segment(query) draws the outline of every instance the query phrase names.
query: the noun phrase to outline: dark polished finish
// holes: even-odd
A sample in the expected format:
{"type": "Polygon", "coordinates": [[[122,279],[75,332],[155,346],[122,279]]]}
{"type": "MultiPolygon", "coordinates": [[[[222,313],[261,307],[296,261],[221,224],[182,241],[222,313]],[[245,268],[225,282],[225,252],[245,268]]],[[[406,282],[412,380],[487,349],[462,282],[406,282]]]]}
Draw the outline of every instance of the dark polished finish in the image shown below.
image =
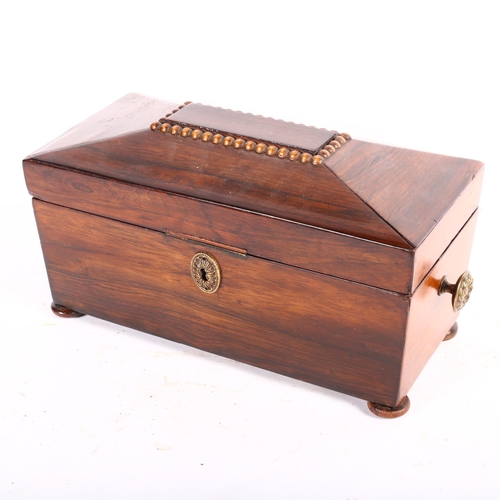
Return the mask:
{"type": "Polygon", "coordinates": [[[457,319],[459,313],[453,310],[450,304],[450,296],[447,294],[439,296],[437,292],[443,275],[448,275],[451,280],[456,280],[462,274],[463,270],[467,268],[478,214],[477,210],[452,242],[448,248],[424,279],[411,298],[411,305],[408,316],[405,343],[405,349],[402,362],[402,370],[400,376],[400,387],[397,400],[401,399],[407,393],[427,362],[443,340],[443,335],[457,319]]]}
{"type": "Polygon", "coordinates": [[[114,180],[27,160],[24,164],[25,175],[31,194],[36,198],[78,210],[103,216],[159,231],[182,235],[181,237],[201,238],[216,245],[225,245],[239,248],[252,255],[317,272],[406,294],[411,288],[413,270],[412,263],[414,255],[410,250],[393,247],[330,231],[319,231],[312,227],[200,200],[114,180]]]}
{"type": "Polygon", "coordinates": [[[214,137],[218,138],[211,143],[254,152],[258,154],[264,153],[269,156],[277,156],[282,159],[296,160],[296,155],[288,155],[289,151],[287,147],[300,149],[298,158],[302,164],[310,162],[315,166],[322,166],[325,150],[330,155],[326,150],[322,149],[328,143],[338,149],[350,139],[349,135],[297,124],[214,107],[197,104],[192,104],[181,111],[177,109],[149,125],[152,131],[169,132],[173,135],[179,134],[183,137],[190,137],[196,141],[200,136],[206,137],[205,142],[214,137]],[[255,141],[266,141],[260,142],[255,147],[255,141]],[[185,125],[191,125],[195,130],[190,127],[185,125]],[[323,155],[317,154],[323,152],[323,155]]]}
{"type": "Polygon", "coordinates": [[[397,404],[398,380],[404,347],[404,333],[409,301],[405,296],[262,259],[166,235],[162,233],[34,200],[35,213],[54,301],[96,317],[154,334],[285,375],[362,398],[397,404]],[[194,284],[190,269],[192,257],[199,252],[209,253],[220,265],[222,278],[217,293],[204,293],[194,284]],[[372,314],[359,314],[370,310],[372,314]]]}
{"type": "MultiPolygon", "coordinates": [[[[438,294],[444,275],[448,283],[459,283],[469,262],[484,166],[478,162],[351,140],[350,136],[204,106],[169,103],[130,94],[23,161],[25,177],[33,202],[53,299],[60,311],[78,311],[370,401],[370,410],[381,417],[394,418],[409,410],[408,391],[442,340],[444,332],[453,333],[459,311],[450,306],[450,294],[438,294]]],[[[468,294],[465,279],[455,287],[461,305],[468,294]]]]}
{"type": "Polygon", "coordinates": [[[449,331],[444,338],[443,341],[447,341],[452,339],[457,335],[458,329],[458,325],[456,321],[452,326],[449,331]]]}
{"type": "Polygon", "coordinates": [[[273,144],[278,144],[306,151],[312,154],[320,149],[338,134],[337,132],[269,118],[236,111],[198,104],[190,104],[169,117],[168,122],[216,131],[225,135],[233,135],[273,144]]]}
{"type": "Polygon", "coordinates": [[[53,313],[60,317],[67,318],[75,318],[80,317],[85,315],[83,314],[63,306],[52,301],[51,305],[51,309],[53,313]]]}
{"type": "Polygon", "coordinates": [[[475,161],[444,156],[358,141],[353,139],[348,146],[338,150],[334,156],[325,160],[325,164],[347,186],[355,192],[415,248],[421,245],[433,229],[482,169],[482,164],[475,161]]]}
{"type": "Polygon", "coordinates": [[[406,395],[401,402],[401,403],[394,407],[382,404],[371,402],[367,403],[368,407],[372,413],[379,417],[387,419],[392,419],[400,417],[407,413],[410,408],[410,400],[406,395]]]}

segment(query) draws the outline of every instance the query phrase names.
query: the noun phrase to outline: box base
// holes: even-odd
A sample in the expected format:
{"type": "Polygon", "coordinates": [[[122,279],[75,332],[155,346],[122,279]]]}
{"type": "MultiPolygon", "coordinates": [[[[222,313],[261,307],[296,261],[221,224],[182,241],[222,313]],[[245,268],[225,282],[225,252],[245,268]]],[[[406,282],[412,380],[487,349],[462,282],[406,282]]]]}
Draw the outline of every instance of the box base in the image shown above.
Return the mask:
{"type": "MultiPolygon", "coordinates": [[[[390,406],[374,402],[367,402],[367,405],[370,411],[375,415],[381,418],[392,419],[398,418],[404,415],[409,411],[411,404],[410,399],[406,395],[397,406],[390,406]]],[[[52,311],[59,317],[68,318],[76,318],[86,315],[72,310],[54,302],[52,302],[51,307],[52,311]]],[[[458,325],[456,321],[442,341],[448,341],[455,337],[458,331],[458,325]]]]}

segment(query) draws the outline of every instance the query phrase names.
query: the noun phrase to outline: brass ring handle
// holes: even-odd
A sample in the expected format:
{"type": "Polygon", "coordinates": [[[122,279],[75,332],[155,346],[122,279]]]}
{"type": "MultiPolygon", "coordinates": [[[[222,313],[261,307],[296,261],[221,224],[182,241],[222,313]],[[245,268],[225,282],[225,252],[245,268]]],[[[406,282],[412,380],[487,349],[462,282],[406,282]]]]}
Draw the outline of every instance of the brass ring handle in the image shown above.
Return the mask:
{"type": "Polygon", "coordinates": [[[445,275],[441,281],[438,290],[438,296],[447,293],[452,294],[452,303],[453,309],[456,313],[463,308],[469,299],[473,288],[473,277],[467,269],[459,278],[455,284],[450,284],[445,275]]]}

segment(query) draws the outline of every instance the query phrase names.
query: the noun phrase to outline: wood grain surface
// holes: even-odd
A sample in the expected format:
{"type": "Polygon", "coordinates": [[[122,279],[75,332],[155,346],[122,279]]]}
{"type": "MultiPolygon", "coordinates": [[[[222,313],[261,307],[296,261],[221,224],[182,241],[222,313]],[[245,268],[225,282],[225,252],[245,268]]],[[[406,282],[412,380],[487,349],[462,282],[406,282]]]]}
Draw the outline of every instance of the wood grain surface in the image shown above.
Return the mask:
{"type": "Polygon", "coordinates": [[[69,308],[276,372],[365,399],[393,405],[397,402],[405,329],[409,303],[408,297],[272,262],[170,237],[158,232],[34,200],[37,221],[54,302],[69,308]],[[221,287],[214,295],[203,294],[195,285],[190,274],[190,259],[198,251],[209,252],[219,263],[222,273],[221,287]]]}
{"type": "Polygon", "coordinates": [[[225,206],[110,179],[28,160],[24,162],[25,175],[30,193],[38,199],[160,231],[166,231],[193,238],[202,238],[216,243],[244,249],[248,254],[393,291],[407,293],[410,289],[412,274],[413,251],[377,243],[341,234],[225,206]]]}
{"type": "Polygon", "coordinates": [[[100,141],[148,128],[153,118],[167,113],[177,108],[178,104],[145,96],[137,93],[129,93],[73,127],[60,136],[36,151],[34,155],[49,151],[53,151],[73,147],[78,144],[100,141]]]}
{"type": "Polygon", "coordinates": [[[484,166],[477,173],[463,191],[452,206],[439,222],[433,230],[416,250],[414,263],[413,290],[417,287],[449,245],[471,216],[477,209],[481,190],[484,173],[484,166]]]}
{"type": "MultiPolygon", "coordinates": [[[[71,130],[60,139],[32,155],[33,159],[171,192],[231,206],[403,248],[418,248],[480,173],[482,163],[475,161],[351,140],[318,166],[250,153],[246,151],[150,130],[148,124],[157,119],[159,110],[164,109],[163,115],[171,111],[174,104],[133,94],[121,100],[71,130]]],[[[328,131],[191,103],[168,117],[181,123],[194,123],[230,133],[261,137],[283,143],[288,136],[290,143],[306,142],[316,149],[328,139],[328,131]]]]}
{"type": "MultiPolygon", "coordinates": [[[[406,395],[414,382],[434,352],[441,344],[446,334],[457,320],[458,313],[453,311],[451,294],[447,293],[439,296],[437,292],[442,278],[446,275],[449,283],[455,283],[462,273],[467,270],[478,212],[476,211],[439,260],[416,291],[411,300],[411,307],[408,322],[401,378],[401,385],[399,391],[399,397],[406,395]]],[[[470,300],[475,300],[473,292],[470,300]]]]}
{"type": "Polygon", "coordinates": [[[416,248],[423,242],[483,167],[482,162],[422,152],[365,142],[352,140],[347,148],[340,149],[334,156],[326,160],[325,164],[351,189],[383,218],[392,227],[416,248]]]}
{"type": "Polygon", "coordinates": [[[404,248],[411,248],[410,244],[405,240],[328,169],[253,153],[182,137],[148,130],[64,149],[37,154],[33,159],[175,193],[194,197],[351,235],[404,248]]]}
{"type": "MultiPolygon", "coordinates": [[[[468,266],[484,166],[479,162],[351,140],[318,167],[148,129],[150,123],[174,109],[175,104],[131,94],[80,124],[24,161],[24,173],[32,196],[54,303],[80,313],[88,314],[390,407],[399,404],[456,319],[449,294],[438,296],[439,281],[445,274],[452,283],[468,266]],[[191,257],[200,250],[210,253],[222,266],[221,287],[212,296],[199,291],[190,274],[191,257]]],[[[331,132],[191,103],[169,117],[171,121],[316,151],[331,132]]]]}

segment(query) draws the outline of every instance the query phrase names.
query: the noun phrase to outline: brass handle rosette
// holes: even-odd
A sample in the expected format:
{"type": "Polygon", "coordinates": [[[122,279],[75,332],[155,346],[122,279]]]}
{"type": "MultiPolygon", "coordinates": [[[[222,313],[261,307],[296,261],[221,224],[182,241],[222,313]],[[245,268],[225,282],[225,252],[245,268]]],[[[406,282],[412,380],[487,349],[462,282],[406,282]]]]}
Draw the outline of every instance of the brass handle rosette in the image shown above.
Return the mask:
{"type": "Polygon", "coordinates": [[[454,311],[457,312],[463,308],[469,299],[473,288],[473,277],[467,269],[459,278],[455,284],[450,284],[445,276],[443,277],[438,288],[438,296],[447,293],[452,294],[452,306],[454,311]]]}

